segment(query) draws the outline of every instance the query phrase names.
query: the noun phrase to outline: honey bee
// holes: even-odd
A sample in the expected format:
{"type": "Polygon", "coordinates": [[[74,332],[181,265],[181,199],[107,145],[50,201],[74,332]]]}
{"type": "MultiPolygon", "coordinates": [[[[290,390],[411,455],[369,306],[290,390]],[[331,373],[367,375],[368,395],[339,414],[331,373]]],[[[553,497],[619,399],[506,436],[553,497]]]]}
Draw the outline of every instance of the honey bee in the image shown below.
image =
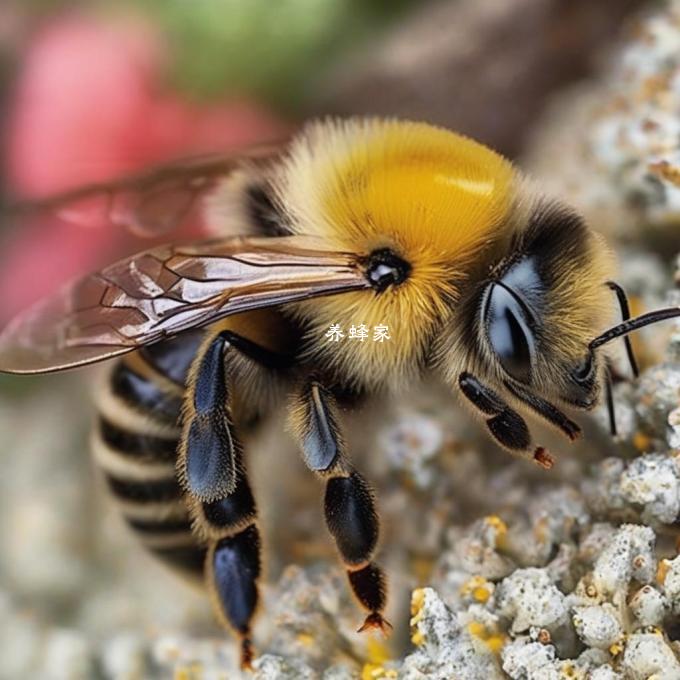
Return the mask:
{"type": "Polygon", "coordinates": [[[194,197],[203,200],[208,223],[222,237],[198,243],[159,247],[124,260],[78,282],[19,316],[0,334],[0,371],[43,374],[119,356],[100,395],[92,451],[126,520],[151,551],[179,569],[205,580],[217,619],[240,637],[244,667],[254,658],[251,637],[261,571],[260,544],[256,505],[247,477],[241,435],[282,401],[288,403],[288,423],[308,468],[325,483],[324,516],[347,573],[349,586],[367,615],[359,630],[385,629],[386,578],[374,560],[380,528],[372,489],[351,460],[343,434],[341,410],[382,391],[404,392],[427,372],[439,375],[481,419],[493,439],[503,448],[549,468],[552,456],[533,441],[523,413],[540,417],[573,442],[582,431],[560,408],[593,409],[605,394],[615,429],[607,356],[601,348],[617,338],[625,339],[633,373],[638,374],[627,334],[651,323],[680,316],[680,307],[665,308],[630,319],[625,294],[613,280],[614,259],[603,241],[575,211],[538,191],[507,159],[469,138],[425,124],[373,118],[311,123],[282,148],[180,163],[107,185],[92,186],[43,202],[42,207],[58,209],[77,199],[106,194],[112,203],[121,193],[135,198],[125,226],[139,232],[171,228],[194,197]],[[347,328],[354,323],[389,326],[392,342],[328,342],[325,331],[334,324],[347,328]],[[186,192],[185,201],[167,201],[167,214],[154,222],[145,211],[145,199],[164,187],[186,192]],[[613,322],[617,300],[623,321],[613,322]]]}

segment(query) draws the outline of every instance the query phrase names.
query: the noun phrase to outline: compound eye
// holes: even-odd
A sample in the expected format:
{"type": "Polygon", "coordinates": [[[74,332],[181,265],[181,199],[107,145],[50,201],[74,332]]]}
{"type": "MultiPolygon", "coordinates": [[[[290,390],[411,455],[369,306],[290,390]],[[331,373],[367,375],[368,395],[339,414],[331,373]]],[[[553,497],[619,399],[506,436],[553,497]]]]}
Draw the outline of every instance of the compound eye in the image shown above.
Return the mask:
{"type": "Polygon", "coordinates": [[[534,355],[534,336],[531,329],[527,313],[517,298],[502,285],[494,284],[489,294],[484,316],[488,340],[502,367],[510,376],[525,384],[530,382],[532,359],[534,355]]]}
{"type": "Polygon", "coordinates": [[[592,373],[594,364],[592,352],[589,352],[575,367],[573,373],[574,378],[579,382],[583,382],[588,380],[592,373]]]}

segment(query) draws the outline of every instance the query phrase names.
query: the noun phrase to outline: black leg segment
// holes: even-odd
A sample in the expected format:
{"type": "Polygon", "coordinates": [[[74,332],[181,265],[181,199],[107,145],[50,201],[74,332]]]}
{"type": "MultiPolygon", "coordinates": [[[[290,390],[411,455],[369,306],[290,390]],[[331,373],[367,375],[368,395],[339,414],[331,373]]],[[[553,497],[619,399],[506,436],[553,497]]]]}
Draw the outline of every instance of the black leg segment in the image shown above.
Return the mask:
{"type": "Polygon", "coordinates": [[[223,330],[210,336],[203,344],[190,369],[184,403],[183,430],[178,463],[179,475],[185,490],[194,530],[203,540],[207,548],[205,563],[205,577],[217,618],[224,626],[234,630],[241,640],[242,667],[249,668],[253,657],[251,629],[259,599],[258,584],[261,572],[260,554],[261,542],[257,521],[257,509],[242,457],[242,448],[235,432],[232,417],[232,379],[234,369],[243,367],[243,361],[270,369],[282,368],[287,363],[284,358],[229,330],[223,330]]]}
{"type": "Polygon", "coordinates": [[[379,521],[371,488],[346,457],[344,439],[341,433],[337,403],[333,394],[315,379],[309,379],[297,390],[290,411],[290,427],[298,440],[306,465],[326,483],[324,510],[327,527],[333,537],[347,572],[349,583],[356,598],[368,614],[359,631],[377,628],[385,632],[390,626],[382,615],[386,599],[386,580],[381,568],[372,562],[379,536],[379,521]]]}
{"type": "Polygon", "coordinates": [[[386,581],[383,571],[372,562],[363,568],[353,571],[348,571],[348,579],[355,595],[364,608],[370,612],[357,632],[362,632],[372,629],[377,629],[385,632],[392,626],[379,613],[386,607],[386,581]]]}
{"type": "Polygon", "coordinates": [[[571,420],[562,412],[557,407],[537,396],[517,387],[507,381],[503,383],[508,391],[527,406],[535,413],[540,416],[563,433],[569,440],[574,441],[581,436],[582,432],[578,424],[571,420]]]}
{"type": "Polygon", "coordinates": [[[300,440],[302,453],[306,464],[312,471],[321,472],[328,470],[343,456],[344,447],[337,414],[337,408],[333,397],[319,382],[313,381],[303,388],[300,396],[295,405],[293,416],[297,434],[300,440]]]}
{"type": "Polygon", "coordinates": [[[225,341],[219,334],[208,345],[195,369],[191,383],[193,409],[190,417],[186,418],[181,477],[191,495],[203,501],[209,502],[230,494],[235,489],[236,477],[235,461],[238,456],[239,444],[234,433],[228,408],[229,399],[225,366],[225,341]]]}
{"type": "Polygon", "coordinates": [[[532,459],[543,468],[552,468],[553,460],[549,453],[542,447],[533,447],[530,432],[524,419],[517,412],[510,408],[496,392],[484,385],[470,373],[464,372],[459,377],[459,388],[468,401],[485,417],[487,428],[498,444],[508,450],[532,459]]]}
{"type": "Polygon", "coordinates": [[[282,369],[290,365],[290,357],[273,352],[230,330],[224,330],[212,337],[202,348],[190,371],[189,386],[185,407],[183,444],[180,453],[180,477],[187,491],[194,497],[206,502],[223,498],[234,491],[237,479],[236,459],[240,456],[240,444],[233,427],[230,404],[230,387],[228,377],[229,360],[235,352],[258,365],[270,369],[282,369]]]}
{"type": "Polygon", "coordinates": [[[257,515],[257,511],[254,497],[244,471],[239,464],[236,485],[233,492],[222,498],[209,502],[201,502],[199,511],[203,518],[198,529],[209,536],[215,533],[222,536],[225,531],[234,531],[240,529],[254,521],[257,515]]]}
{"type": "Polygon", "coordinates": [[[255,525],[251,525],[244,530],[234,535],[222,539],[213,544],[208,552],[207,569],[214,606],[222,623],[234,629],[241,638],[242,643],[242,664],[245,668],[250,666],[252,659],[251,623],[259,601],[258,586],[257,582],[261,574],[260,551],[261,547],[259,531],[255,525]]]}
{"type": "Polygon", "coordinates": [[[325,498],[325,517],[328,528],[333,537],[345,563],[349,565],[363,565],[371,556],[376,546],[379,532],[377,515],[374,506],[372,492],[363,478],[355,471],[348,476],[331,477],[327,482],[325,498]]]}

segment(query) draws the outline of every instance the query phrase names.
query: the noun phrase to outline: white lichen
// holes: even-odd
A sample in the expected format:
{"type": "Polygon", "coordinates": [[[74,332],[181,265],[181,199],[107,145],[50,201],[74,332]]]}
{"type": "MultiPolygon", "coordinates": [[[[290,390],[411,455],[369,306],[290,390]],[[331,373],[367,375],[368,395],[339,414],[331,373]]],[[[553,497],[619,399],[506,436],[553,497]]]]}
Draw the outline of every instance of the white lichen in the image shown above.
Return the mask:
{"type": "Polygon", "coordinates": [[[641,626],[657,626],[661,625],[669,610],[669,604],[665,595],[656,588],[650,585],[645,585],[637,591],[634,596],[630,599],[629,606],[641,626]]]}
{"type": "Polygon", "coordinates": [[[670,607],[675,615],[680,615],[680,555],[671,560],[664,560],[663,569],[665,573],[662,578],[663,589],[665,594],[668,599],[670,607]]]}
{"type": "Polygon", "coordinates": [[[622,661],[622,669],[627,679],[634,680],[648,680],[652,678],[656,680],[678,680],[680,676],[680,662],[665,638],[660,633],[642,633],[631,635],[627,642],[622,661]]]}
{"type": "Polygon", "coordinates": [[[653,551],[655,539],[654,531],[650,527],[634,525],[624,525],[615,533],[604,547],[594,566],[593,573],[593,582],[600,592],[611,594],[619,592],[624,592],[630,580],[634,578],[641,583],[650,583],[654,578],[656,571],[656,558],[653,551]]]}
{"type": "Polygon", "coordinates": [[[405,658],[398,677],[408,680],[416,680],[424,677],[435,678],[466,677],[472,679],[501,680],[502,676],[495,656],[489,648],[476,643],[467,628],[462,625],[458,618],[444,603],[436,592],[430,587],[414,592],[413,603],[414,614],[411,620],[413,632],[412,638],[417,647],[416,651],[405,658]]]}
{"type": "Polygon", "coordinates": [[[526,638],[520,638],[504,648],[502,655],[503,663],[503,670],[514,680],[559,680],[560,676],[556,662],[556,656],[554,647],[550,645],[544,645],[538,642],[531,642],[526,638]]]}
{"type": "Polygon", "coordinates": [[[629,502],[643,506],[642,519],[648,522],[656,521],[667,524],[674,522],[680,513],[680,460],[661,454],[649,454],[638,458],[631,462],[622,474],[620,484],[623,497],[629,502]]]}
{"type": "Polygon", "coordinates": [[[617,609],[610,603],[594,606],[578,606],[573,608],[572,620],[577,633],[581,640],[590,647],[601,649],[608,649],[622,638],[623,632],[617,609]]]}
{"type": "Polygon", "coordinates": [[[553,630],[564,624],[567,619],[567,611],[564,600],[564,596],[552,582],[546,570],[535,568],[517,569],[499,584],[496,595],[499,612],[511,619],[510,630],[514,633],[528,631],[531,626],[538,626],[549,630],[553,630]]]}
{"type": "Polygon", "coordinates": [[[269,654],[265,654],[257,659],[254,663],[254,667],[253,680],[318,680],[318,676],[309,666],[299,659],[291,659],[269,654]]]}

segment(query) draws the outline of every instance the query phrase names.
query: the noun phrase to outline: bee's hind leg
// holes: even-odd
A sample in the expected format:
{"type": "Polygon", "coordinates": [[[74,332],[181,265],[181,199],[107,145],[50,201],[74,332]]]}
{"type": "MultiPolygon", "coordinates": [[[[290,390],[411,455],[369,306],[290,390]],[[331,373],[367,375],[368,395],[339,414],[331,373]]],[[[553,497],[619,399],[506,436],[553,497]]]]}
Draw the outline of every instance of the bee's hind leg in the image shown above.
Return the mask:
{"type": "Polygon", "coordinates": [[[552,456],[541,446],[534,447],[529,429],[525,420],[504,401],[500,395],[482,383],[470,373],[464,372],[459,377],[458,383],[461,391],[466,398],[484,418],[489,432],[498,444],[505,449],[532,460],[548,470],[553,464],[552,456]]]}
{"type": "Polygon", "coordinates": [[[242,457],[242,448],[233,426],[229,376],[235,362],[249,361],[258,366],[274,369],[285,365],[286,359],[229,330],[208,335],[192,364],[184,404],[183,429],[178,461],[178,473],[187,494],[194,530],[208,545],[205,572],[208,588],[216,615],[222,625],[234,630],[241,639],[241,663],[244,668],[250,668],[253,656],[251,629],[259,598],[258,583],[261,572],[260,548],[261,542],[255,501],[247,479],[242,457]]]}
{"type": "Polygon", "coordinates": [[[306,465],[326,483],[324,506],[326,524],[333,537],[347,572],[348,579],[354,595],[368,614],[358,632],[376,628],[387,634],[391,626],[382,616],[386,601],[386,581],[383,571],[372,560],[378,540],[379,524],[372,489],[346,457],[344,440],[340,428],[337,405],[334,396],[320,382],[312,378],[303,383],[294,395],[290,411],[290,426],[299,443],[306,465]]]}
{"type": "Polygon", "coordinates": [[[240,458],[237,462],[237,478],[234,490],[223,498],[208,502],[193,499],[189,505],[196,532],[208,545],[205,567],[206,583],[216,617],[223,626],[234,631],[241,640],[241,666],[250,669],[253,658],[252,633],[251,627],[259,601],[258,581],[261,574],[261,542],[255,501],[240,458]]]}

